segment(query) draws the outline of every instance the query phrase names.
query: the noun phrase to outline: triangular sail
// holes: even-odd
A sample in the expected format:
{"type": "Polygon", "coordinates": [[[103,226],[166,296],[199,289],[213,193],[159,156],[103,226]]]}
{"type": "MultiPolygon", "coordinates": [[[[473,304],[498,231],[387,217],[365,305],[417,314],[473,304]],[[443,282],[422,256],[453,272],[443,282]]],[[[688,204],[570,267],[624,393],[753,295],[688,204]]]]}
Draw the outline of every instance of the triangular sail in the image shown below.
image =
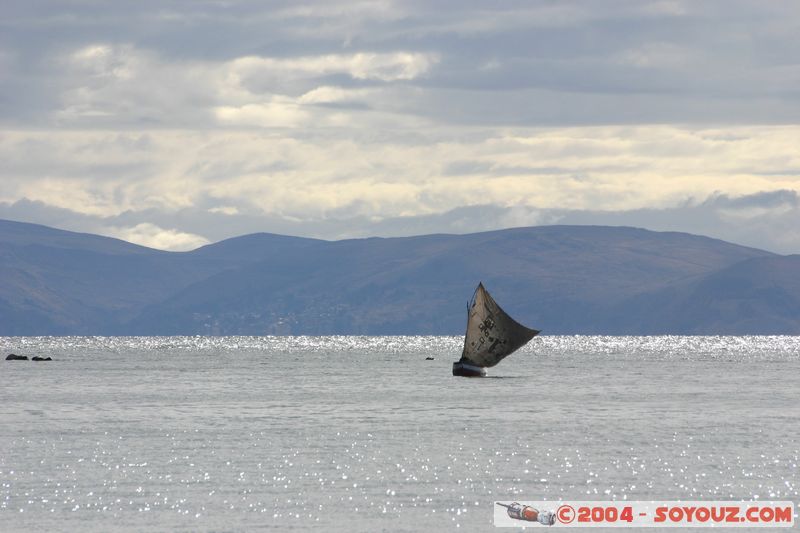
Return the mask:
{"type": "Polygon", "coordinates": [[[521,325],[504,312],[480,283],[469,306],[467,327],[464,347],[460,361],[482,367],[493,367],[504,358],[523,346],[540,332],[521,325]]]}

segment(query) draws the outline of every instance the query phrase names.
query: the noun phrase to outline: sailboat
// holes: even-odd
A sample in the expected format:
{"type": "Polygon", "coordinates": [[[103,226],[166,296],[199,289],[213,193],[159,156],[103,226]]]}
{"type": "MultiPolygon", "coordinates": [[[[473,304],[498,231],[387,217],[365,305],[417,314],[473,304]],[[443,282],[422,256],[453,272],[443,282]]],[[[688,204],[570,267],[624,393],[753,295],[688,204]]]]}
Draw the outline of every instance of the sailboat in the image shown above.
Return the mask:
{"type": "Polygon", "coordinates": [[[453,363],[453,376],[482,377],[486,376],[486,368],[493,367],[506,357],[523,346],[541,331],[521,325],[501,309],[480,282],[468,306],[468,318],[464,346],[460,360],[453,363]]]}

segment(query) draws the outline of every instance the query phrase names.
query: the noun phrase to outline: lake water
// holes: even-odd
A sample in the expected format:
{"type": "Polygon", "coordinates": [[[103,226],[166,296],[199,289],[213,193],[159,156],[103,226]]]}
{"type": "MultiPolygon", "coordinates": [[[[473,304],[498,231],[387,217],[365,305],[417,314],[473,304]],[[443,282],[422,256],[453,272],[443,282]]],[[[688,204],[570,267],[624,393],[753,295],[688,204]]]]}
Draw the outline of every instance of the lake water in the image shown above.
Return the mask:
{"type": "Polygon", "coordinates": [[[0,353],[53,356],[54,362],[0,362],[0,530],[5,531],[492,531],[494,500],[797,500],[800,489],[800,337],[541,337],[491,370],[489,379],[452,378],[451,363],[461,353],[460,337],[0,338],[0,353]]]}

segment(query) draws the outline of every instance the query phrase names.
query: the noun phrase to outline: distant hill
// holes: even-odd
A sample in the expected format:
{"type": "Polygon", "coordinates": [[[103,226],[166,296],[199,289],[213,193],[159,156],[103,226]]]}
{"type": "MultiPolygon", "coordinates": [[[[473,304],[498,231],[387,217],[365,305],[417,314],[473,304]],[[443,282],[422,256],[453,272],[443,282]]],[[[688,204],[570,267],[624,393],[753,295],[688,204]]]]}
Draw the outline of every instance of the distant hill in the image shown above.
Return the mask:
{"type": "Polygon", "coordinates": [[[108,334],[124,331],[124,324],[137,316],[145,306],[158,302],[187,285],[199,281],[225,269],[240,266],[240,262],[227,257],[205,257],[200,251],[190,254],[164,252],[105,237],[63,231],[36,225],[0,220],[0,335],[35,335],[108,334]]]}
{"type": "Polygon", "coordinates": [[[800,334],[800,255],[758,257],[736,263],[726,268],[655,292],[638,295],[620,305],[615,316],[620,318],[638,314],[640,318],[634,328],[651,333],[669,333],[675,331],[687,334],[702,334],[708,332],[733,335],[752,334],[800,334]]]}
{"type": "Polygon", "coordinates": [[[70,334],[247,334],[463,334],[466,302],[481,279],[502,306],[522,322],[552,334],[718,334],[773,333],[800,334],[800,256],[784,256],[695,235],[620,227],[578,226],[542,226],[463,235],[431,235],[402,238],[377,238],[330,241],[265,234],[246,235],[182,253],[162,252],[103,237],[66,232],[34,225],[0,220],[0,335],[70,334]]]}

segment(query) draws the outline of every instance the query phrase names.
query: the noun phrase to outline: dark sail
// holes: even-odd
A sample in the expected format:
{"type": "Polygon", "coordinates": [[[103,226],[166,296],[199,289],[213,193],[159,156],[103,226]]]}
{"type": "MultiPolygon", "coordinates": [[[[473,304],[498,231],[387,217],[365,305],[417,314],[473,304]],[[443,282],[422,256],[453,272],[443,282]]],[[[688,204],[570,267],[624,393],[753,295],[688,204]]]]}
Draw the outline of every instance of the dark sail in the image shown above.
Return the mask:
{"type": "Polygon", "coordinates": [[[480,283],[474,294],[468,310],[468,319],[464,347],[460,361],[480,367],[493,367],[504,358],[523,346],[540,332],[521,325],[504,312],[480,283]]]}

